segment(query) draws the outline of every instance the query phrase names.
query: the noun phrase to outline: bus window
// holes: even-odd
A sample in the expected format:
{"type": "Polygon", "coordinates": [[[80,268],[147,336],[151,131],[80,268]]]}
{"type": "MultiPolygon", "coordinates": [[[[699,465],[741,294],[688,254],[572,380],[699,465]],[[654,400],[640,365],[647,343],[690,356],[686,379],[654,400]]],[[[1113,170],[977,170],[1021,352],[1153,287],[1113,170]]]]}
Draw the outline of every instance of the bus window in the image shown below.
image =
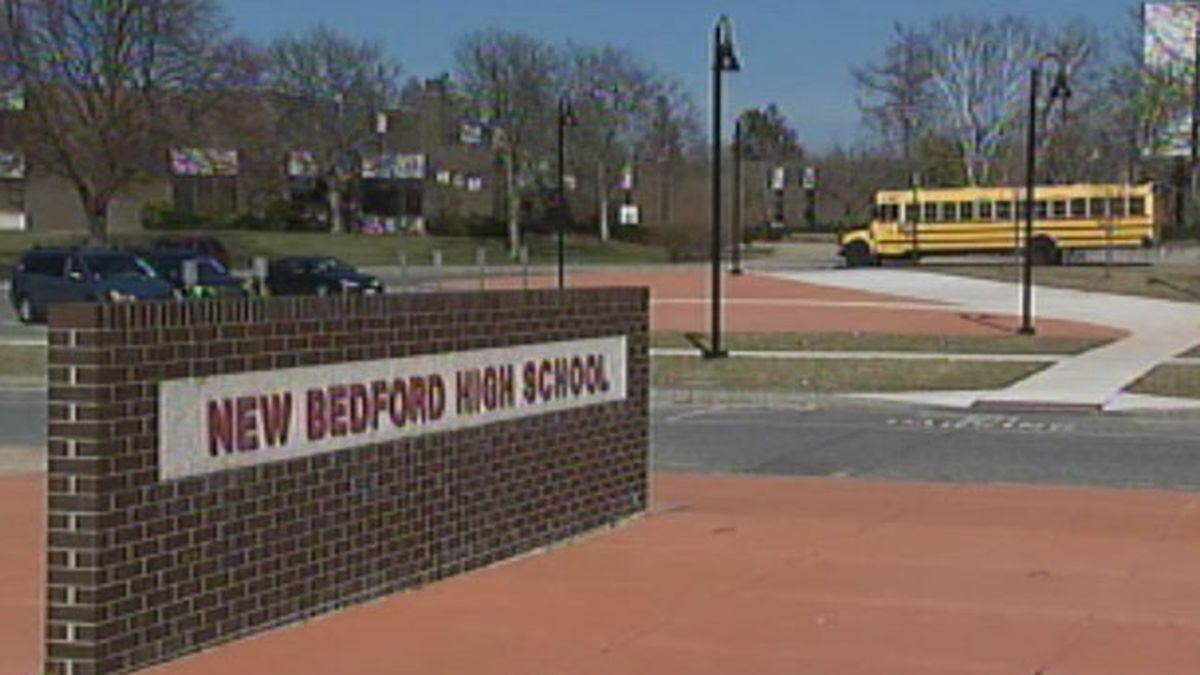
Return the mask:
{"type": "Polygon", "coordinates": [[[1044,200],[1038,200],[1034,202],[1034,219],[1046,219],[1048,212],[1048,203],[1044,200]]]}
{"type": "Polygon", "coordinates": [[[1082,198],[1077,198],[1070,201],[1070,209],[1071,217],[1077,219],[1086,218],[1087,214],[1087,200],[1082,198]]]}
{"type": "Polygon", "coordinates": [[[938,222],[939,218],[938,219],[939,203],[928,202],[923,205],[923,216],[922,220],[925,222],[938,222]]]}
{"type": "Polygon", "coordinates": [[[895,222],[899,220],[899,206],[892,204],[883,204],[878,207],[878,219],[884,222],[895,222]]]}
{"type": "Polygon", "coordinates": [[[997,220],[1010,220],[1013,216],[1013,204],[1009,201],[1000,201],[995,203],[995,212],[997,220]]]}
{"type": "Polygon", "coordinates": [[[1110,198],[1109,203],[1110,213],[1113,218],[1123,218],[1126,214],[1126,203],[1124,198],[1110,198]]]}
{"type": "Polygon", "coordinates": [[[942,203],[942,218],[943,222],[956,222],[959,220],[958,207],[957,203],[951,202],[942,203]]]}
{"type": "Polygon", "coordinates": [[[1067,201],[1057,200],[1052,202],[1051,209],[1052,207],[1051,217],[1055,219],[1066,219],[1068,214],[1068,205],[1067,201]]]}
{"type": "Polygon", "coordinates": [[[1090,217],[1096,219],[1101,219],[1106,217],[1109,215],[1108,208],[1108,201],[1102,198],[1092,198],[1090,201],[1090,217]]]}
{"type": "Polygon", "coordinates": [[[990,221],[993,217],[993,202],[980,202],[978,205],[978,219],[985,221],[990,221]]]}
{"type": "Polygon", "coordinates": [[[975,220],[975,204],[972,202],[960,202],[958,206],[959,214],[959,219],[964,222],[975,220]]]}
{"type": "Polygon", "coordinates": [[[1144,216],[1146,212],[1146,201],[1144,197],[1131,197],[1129,203],[1129,215],[1134,216],[1144,216]]]}

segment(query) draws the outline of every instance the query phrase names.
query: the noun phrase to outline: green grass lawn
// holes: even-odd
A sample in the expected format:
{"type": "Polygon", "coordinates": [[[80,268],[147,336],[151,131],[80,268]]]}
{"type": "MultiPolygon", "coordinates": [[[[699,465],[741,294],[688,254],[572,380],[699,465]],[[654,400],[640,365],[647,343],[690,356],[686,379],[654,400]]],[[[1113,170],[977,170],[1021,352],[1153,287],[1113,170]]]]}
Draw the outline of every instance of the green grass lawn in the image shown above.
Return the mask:
{"type": "Polygon", "coordinates": [[[879,360],[809,361],[733,358],[707,361],[696,357],[656,357],[652,365],[652,382],[655,387],[673,389],[699,389],[793,393],[836,393],[994,389],[1008,386],[1043,369],[1046,364],[1028,363],[989,363],[937,360],[916,362],[879,360]]]}
{"type": "MultiPolygon", "coordinates": [[[[1102,265],[1069,265],[1034,268],[1035,284],[1053,287],[1194,302],[1200,302],[1200,267],[1183,265],[1120,265],[1107,269],[1102,265]]],[[[929,262],[914,269],[937,273],[1011,282],[1017,281],[1017,271],[1014,265],[997,264],[987,265],[954,265],[929,262]]]]}
{"type": "Polygon", "coordinates": [[[1173,397],[1200,399],[1200,366],[1182,365],[1164,365],[1153,370],[1133,385],[1130,389],[1133,393],[1173,397]]]}
{"type": "MultiPolygon", "coordinates": [[[[896,351],[959,354],[967,353],[990,354],[1078,354],[1106,344],[1107,340],[1035,336],[1031,337],[1014,335],[994,336],[927,336],[923,335],[842,333],[830,334],[740,334],[734,333],[727,336],[726,347],[733,350],[752,351],[896,351]]],[[[686,333],[657,333],[652,335],[651,346],[658,348],[688,348],[696,345],[686,333]]],[[[706,336],[691,336],[705,342],[706,336]]]]}
{"type": "MultiPolygon", "coordinates": [[[[399,250],[405,252],[410,265],[431,265],[433,250],[442,250],[445,265],[471,265],[475,263],[477,248],[486,248],[488,265],[495,266],[512,263],[507,254],[505,240],[435,237],[279,232],[223,231],[212,233],[224,242],[233,254],[235,266],[244,266],[255,256],[276,257],[286,255],[325,254],[337,256],[354,265],[373,266],[397,264],[399,250]]],[[[668,262],[667,252],[658,247],[615,241],[603,243],[594,238],[573,236],[567,240],[567,255],[572,264],[650,264],[668,262]]],[[[6,275],[20,254],[37,244],[50,245],[82,242],[82,233],[66,235],[54,233],[0,233],[0,272],[6,275]]],[[[554,237],[528,237],[532,263],[547,263],[557,259],[557,245],[554,237]]],[[[148,232],[143,235],[115,235],[114,243],[126,245],[145,242],[160,233],[148,232]]]]}
{"type": "Polygon", "coordinates": [[[34,380],[45,377],[46,373],[47,350],[43,347],[0,345],[0,379],[34,380]]]}

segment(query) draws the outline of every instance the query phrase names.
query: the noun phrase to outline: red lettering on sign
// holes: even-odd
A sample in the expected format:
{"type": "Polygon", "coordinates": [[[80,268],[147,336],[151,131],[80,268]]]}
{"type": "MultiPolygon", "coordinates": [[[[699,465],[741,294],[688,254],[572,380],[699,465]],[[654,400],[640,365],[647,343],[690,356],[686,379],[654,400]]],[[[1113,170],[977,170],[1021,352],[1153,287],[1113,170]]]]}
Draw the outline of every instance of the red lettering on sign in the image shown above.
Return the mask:
{"type": "Polygon", "coordinates": [[[601,354],[596,355],[595,378],[599,391],[607,393],[612,388],[608,379],[607,369],[605,366],[605,356],[601,354]]]}
{"type": "Polygon", "coordinates": [[[516,402],[516,395],[514,366],[510,364],[499,369],[497,386],[499,390],[498,403],[499,407],[509,408],[514,407],[516,402]]]}
{"type": "Polygon", "coordinates": [[[446,397],[445,384],[443,378],[437,374],[429,376],[428,387],[428,417],[430,421],[435,422],[441,420],[444,416],[446,405],[446,397]]]}
{"type": "Polygon", "coordinates": [[[209,441],[210,455],[216,458],[221,452],[230,453],[235,451],[233,402],[227,399],[223,401],[208,401],[207,430],[209,441]]]}
{"type": "Polygon", "coordinates": [[[565,398],[569,390],[569,367],[567,358],[558,358],[554,360],[554,398],[565,398]]]}
{"type": "Polygon", "coordinates": [[[408,420],[415,424],[420,424],[425,423],[427,419],[426,392],[425,382],[423,378],[419,377],[413,377],[408,384],[408,394],[405,407],[408,413],[408,420]]]}
{"type": "Polygon", "coordinates": [[[259,441],[257,435],[257,415],[256,398],[252,396],[244,396],[238,398],[236,402],[236,434],[237,450],[241,452],[252,451],[259,449],[259,441]]]}
{"type": "Polygon", "coordinates": [[[381,413],[389,409],[388,383],[386,381],[378,380],[371,383],[371,428],[376,431],[379,427],[379,418],[381,413]]]}
{"type": "Polygon", "coordinates": [[[289,391],[281,394],[259,397],[259,407],[263,430],[263,437],[269,447],[277,447],[287,445],[288,439],[292,408],[292,395],[289,391]]]}
{"type": "Polygon", "coordinates": [[[355,384],[350,387],[350,429],[353,434],[360,434],[365,432],[369,424],[368,420],[370,401],[367,388],[361,384],[355,384]]]}
{"type": "Polygon", "coordinates": [[[537,399],[538,387],[538,382],[537,373],[538,369],[536,361],[527,361],[523,369],[523,397],[526,404],[531,405],[535,403],[537,399]]]}
{"type": "Polygon", "coordinates": [[[570,366],[570,385],[572,396],[579,397],[583,393],[585,385],[585,378],[584,361],[577,356],[571,359],[570,366]]]}
{"type": "Polygon", "coordinates": [[[329,412],[329,432],[331,436],[336,437],[345,436],[348,432],[348,418],[349,412],[347,399],[349,390],[343,385],[335,385],[328,388],[329,412]]]}
{"type": "Polygon", "coordinates": [[[327,434],[325,392],[320,389],[310,389],[307,393],[307,434],[310,441],[322,440],[327,434]]]}
{"type": "Polygon", "coordinates": [[[548,359],[544,359],[541,363],[538,370],[538,392],[542,401],[550,401],[554,393],[553,384],[549,376],[553,373],[553,363],[548,359]]]}
{"type": "Polygon", "coordinates": [[[399,428],[403,428],[407,423],[407,388],[404,380],[398,378],[393,381],[389,404],[389,415],[393,425],[399,428]]]}

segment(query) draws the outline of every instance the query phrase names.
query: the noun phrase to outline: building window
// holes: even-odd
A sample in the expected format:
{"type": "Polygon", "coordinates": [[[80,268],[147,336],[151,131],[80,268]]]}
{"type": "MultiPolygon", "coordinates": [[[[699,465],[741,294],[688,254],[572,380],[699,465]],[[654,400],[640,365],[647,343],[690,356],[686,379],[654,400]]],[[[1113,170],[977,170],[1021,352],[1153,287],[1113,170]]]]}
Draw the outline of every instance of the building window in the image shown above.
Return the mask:
{"type": "Polygon", "coordinates": [[[238,211],[238,152],[234,150],[225,150],[206,148],[176,148],[169,152],[173,200],[176,208],[194,213],[213,215],[232,213],[238,211]]]}
{"type": "Polygon", "coordinates": [[[172,190],[174,206],[178,209],[194,213],[211,215],[232,213],[238,210],[237,176],[172,176],[172,190]]]}

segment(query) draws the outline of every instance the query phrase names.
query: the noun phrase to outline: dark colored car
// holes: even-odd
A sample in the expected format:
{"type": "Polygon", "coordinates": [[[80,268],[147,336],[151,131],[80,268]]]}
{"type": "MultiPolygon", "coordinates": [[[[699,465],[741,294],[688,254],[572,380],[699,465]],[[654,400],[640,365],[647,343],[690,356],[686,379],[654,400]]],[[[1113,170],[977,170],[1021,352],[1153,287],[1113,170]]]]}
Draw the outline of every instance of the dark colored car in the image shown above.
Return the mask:
{"type": "Polygon", "coordinates": [[[231,274],[225,266],[214,258],[182,250],[156,250],[152,249],[138,252],[141,257],[152,266],[159,277],[169,282],[181,296],[202,297],[222,297],[229,298],[244,297],[248,294],[243,280],[231,274]],[[185,263],[194,262],[196,267],[196,278],[190,288],[185,277],[185,263]]]}
{"type": "Polygon", "coordinates": [[[270,262],[266,280],[267,289],[274,295],[376,294],[384,292],[384,287],[376,277],[361,272],[352,266],[331,256],[297,256],[278,259],[270,262]]]}
{"type": "Polygon", "coordinates": [[[44,320],[49,306],[54,303],[77,302],[126,302],[140,300],[167,299],[173,296],[173,286],[158,277],[148,263],[131,253],[110,248],[92,247],[72,247],[68,248],[36,248],[25,253],[11,273],[10,300],[20,320],[27,323],[44,320]]]}
{"type": "Polygon", "coordinates": [[[194,254],[208,256],[217,260],[223,265],[227,267],[231,264],[231,256],[228,250],[220,240],[215,237],[207,235],[181,235],[166,235],[156,238],[151,245],[153,249],[162,250],[187,251],[194,254]]]}

